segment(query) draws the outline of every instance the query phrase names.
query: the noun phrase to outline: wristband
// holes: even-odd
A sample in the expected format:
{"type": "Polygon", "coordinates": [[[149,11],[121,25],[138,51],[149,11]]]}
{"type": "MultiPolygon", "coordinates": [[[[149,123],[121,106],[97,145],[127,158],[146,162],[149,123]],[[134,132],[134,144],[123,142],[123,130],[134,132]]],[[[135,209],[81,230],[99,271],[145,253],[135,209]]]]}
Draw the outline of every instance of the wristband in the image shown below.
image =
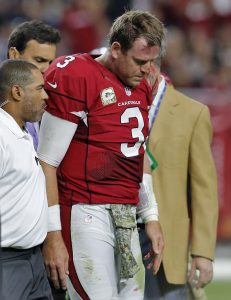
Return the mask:
{"type": "Polygon", "coordinates": [[[141,184],[140,183],[139,198],[139,203],[137,208],[137,212],[141,218],[144,223],[146,223],[150,221],[158,221],[158,207],[153,190],[152,183],[152,177],[150,174],[144,173],[143,176],[143,180],[141,184]]]}
{"type": "Polygon", "coordinates": [[[62,226],[61,228],[60,211],[60,206],[61,205],[58,204],[48,207],[48,232],[54,231],[58,231],[61,230],[62,226]]]}
{"type": "Polygon", "coordinates": [[[149,211],[151,212],[146,211],[148,212],[144,212],[140,213],[140,217],[142,218],[143,223],[147,224],[146,223],[148,222],[153,221],[158,221],[158,214],[154,214],[156,213],[149,211]]]}

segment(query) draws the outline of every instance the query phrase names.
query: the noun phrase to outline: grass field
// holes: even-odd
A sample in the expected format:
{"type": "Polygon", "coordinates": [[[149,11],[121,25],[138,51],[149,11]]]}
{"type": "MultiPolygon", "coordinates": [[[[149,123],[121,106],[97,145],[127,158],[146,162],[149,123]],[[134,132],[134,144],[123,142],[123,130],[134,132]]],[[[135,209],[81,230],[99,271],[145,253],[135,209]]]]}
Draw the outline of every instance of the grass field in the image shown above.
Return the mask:
{"type": "MultiPolygon", "coordinates": [[[[229,281],[215,281],[211,283],[205,288],[208,299],[209,300],[231,300],[231,280],[229,281]]],[[[66,299],[69,300],[68,294],[67,296],[66,294],[66,299]]]]}
{"type": "Polygon", "coordinates": [[[231,300],[231,280],[227,281],[215,281],[209,284],[206,288],[206,293],[208,297],[208,300],[231,300]]]}

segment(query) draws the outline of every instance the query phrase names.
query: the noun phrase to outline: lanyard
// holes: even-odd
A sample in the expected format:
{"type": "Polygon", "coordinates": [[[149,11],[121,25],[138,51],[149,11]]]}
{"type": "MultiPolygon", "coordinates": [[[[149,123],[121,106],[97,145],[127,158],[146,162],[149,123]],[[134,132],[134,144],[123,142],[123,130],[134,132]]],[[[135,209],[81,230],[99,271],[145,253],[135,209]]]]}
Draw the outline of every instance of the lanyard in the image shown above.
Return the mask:
{"type": "MultiPolygon", "coordinates": [[[[150,134],[151,129],[156,118],[157,114],[158,111],[162,100],[165,92],[166,90],[167,85],[165,79],[164,81],[164,86],[161,92],[162,93],[157,94],[153,101],[154,110],[153,116],[150,125],[149,132],[150,134]],[[155,102],[157,103],[154,104],[154,102],[155,102]]],[[[150,161],[150,165],[152,170],[154,170],[158,165],[157,161],[156,160],[152,154],[147,145],[146,149],[146,152],[150,161]]],[[[149,136],[148,138],[147,144],[148,146],[149,136]]]]}
{"type": "Polygon", "coordinates": [[[165,79],[164,81],[164,86],[162,91],[159,96],[157,95],[156,94],[157,99],[156,97],[153,102],[155,101],[157,103],[152,105],[154,105],[154,111],[151,121],[149,130],[151,131],[151,129],[153,125],[157,115],[159,108],[165,92],[166,90],[167,85],[165,79]]]}

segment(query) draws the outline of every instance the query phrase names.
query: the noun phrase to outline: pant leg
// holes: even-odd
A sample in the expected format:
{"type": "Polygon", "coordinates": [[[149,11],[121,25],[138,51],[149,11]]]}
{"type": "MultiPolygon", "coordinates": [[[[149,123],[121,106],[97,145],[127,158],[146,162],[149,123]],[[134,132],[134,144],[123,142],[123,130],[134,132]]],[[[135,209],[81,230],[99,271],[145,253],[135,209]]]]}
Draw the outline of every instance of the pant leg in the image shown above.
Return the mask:
{"type": "MultiPolygon", "coordinates": [[[[109,211],[102,205],[87,205],[77,204],[72,207],[71,220],[71,234],[73,254],[73,259],[78,277],[85,291],[91,300],[118,300],[117,285],[117,278],[115,258],[115,247],[114,228],[109,211]]],[[[70,295],[72,300],[74,300],[74,296],[70,295]]]]}
{"type": "Polygon", "coordinates": [[[3,249],[1,254],[2,270],[2,282],[1,299],[6,300],[10,299],[13,300],[27,300],[33,283],[32,284],[33,279],[32,272],[28,258],[27,260],[28,254],[21,252],[17,252],[3,249]]]}
{"type": "MultiPolygon", "coordinates": [[[[187,300],[187,286],[183,285],[171,284],[167,282],[164,272],[163,265],[161,265],[160,269],[154,277],[152,270],[145,269],[145,285],[144,300],[187,300]]],[[[139,229],[140,242],[142,251],[142,255],[145,256],[148,252],[150,248],[149,242],[144,229],[139,229]]],[[[145,266],[147,266],[148,262],[144,262],[145,266]]]]}
{"type": "Polygon", "coordinates": [[[67,299],[76,300],[83,300],[83,299],[77,292],[72,284],[72,283],[69,277],[67,277],[67,286],[69,298],[67,299]]]}
{"type": "Polygon", "coordinates": [[[145,273],[144,265],[143,264],[141,250],[139,241],[139,237],[137,229],[135,229],[132,234],[131,243],[131,247],[133,255],[140,269],[139,270],[135,275],[134,277],[129,279],[124,282],[120,282],[119,285],[119,299],[122,300],[143,300],[144,295],[145,273]]]}
{"type": "Polygon", "coordinates": [[[22,250],[6,249],[2,249],[1,258],[2,266],[3,270],[2,275],[2,294],[1,300],[36,300],[34,299],[53,300],[51,292],[46,274],[45,268],[43,262],[42,255],[39,247],[35,247],[34,249],[22,250]]]}
{"type": "Polygon", "coordinates": [[[51,289],[52,295],[54,299],[55,300],[66,300],[66,291],[65,291],[60,288],[61,289],[56,289],[53,284],[53,283],[49,281],[49,282],[51,289]]]}
{"type": "Polygon", "coordinates": [[[40,247],[36,247],[33,252],[29,260],[29,261],[31,265],[33,276],[33,284],[28,300],[53,300],[53,298],[49,282],[47,276],[40,247]]]}

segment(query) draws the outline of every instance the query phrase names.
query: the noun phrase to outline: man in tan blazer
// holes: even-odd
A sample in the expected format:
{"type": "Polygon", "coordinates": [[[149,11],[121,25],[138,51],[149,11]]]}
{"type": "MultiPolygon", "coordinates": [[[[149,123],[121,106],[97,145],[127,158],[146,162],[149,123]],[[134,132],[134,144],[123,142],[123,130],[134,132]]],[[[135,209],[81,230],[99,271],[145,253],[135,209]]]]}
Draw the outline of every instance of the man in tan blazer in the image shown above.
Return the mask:
{"type": "MultiPolygon", "coordinates": [[[[212,138],[212,133],[209,110],[207,106],[193,100],[179,92],[172,86],[166,83],[165,78],[159,74],[159,86],[150,111],[150,125],[151,129],[148,148],[158,162],[158,166],[153,172],[153,186],[159,209],[159,217],[163,232],[165,244],[162,267],[156,277],[148,269],[146,273],[145,300],[152,299],[179,300],[187,299],[187,292],[186,283],[189,279],[197,288],[204,287],[213,278],[213,265],[218,215],[217,186],[217,180],[215,168],[210,146],[212,138]],[[192,257],[191,266],[187,277],[189,245],[192,257]],[[199,277],[195,277],[197,269],[200,273],[199,277]]],[[[149,245],[141,228],[140,237],[143,254],[145,254],[149,245]]]]}

